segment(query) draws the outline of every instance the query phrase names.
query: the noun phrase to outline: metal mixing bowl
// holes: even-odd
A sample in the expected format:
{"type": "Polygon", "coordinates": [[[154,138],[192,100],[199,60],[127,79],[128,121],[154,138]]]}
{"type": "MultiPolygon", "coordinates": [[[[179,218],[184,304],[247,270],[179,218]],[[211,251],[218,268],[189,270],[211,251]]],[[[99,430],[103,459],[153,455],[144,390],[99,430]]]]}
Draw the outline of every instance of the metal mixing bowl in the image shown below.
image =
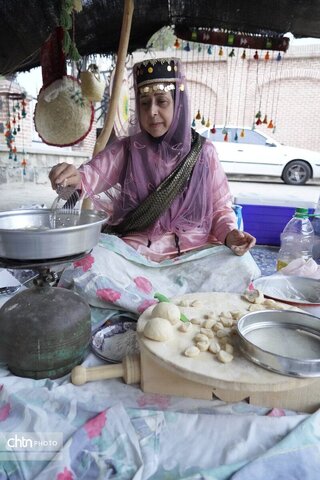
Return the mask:
{"type": "Polygon", "coordinates": [[[101,224],[106,221],[105,215],[101,212],[90,210],[81,210],[80,215],[77,213],[72,214],[61,211],[54,213],[49,209],[33,209],[31,210],[19,210],[0,212],[0,257],[5,259],[16,260],[47,260],[75,255],[89,251],[98,243],[101,229],[101,224]]]}

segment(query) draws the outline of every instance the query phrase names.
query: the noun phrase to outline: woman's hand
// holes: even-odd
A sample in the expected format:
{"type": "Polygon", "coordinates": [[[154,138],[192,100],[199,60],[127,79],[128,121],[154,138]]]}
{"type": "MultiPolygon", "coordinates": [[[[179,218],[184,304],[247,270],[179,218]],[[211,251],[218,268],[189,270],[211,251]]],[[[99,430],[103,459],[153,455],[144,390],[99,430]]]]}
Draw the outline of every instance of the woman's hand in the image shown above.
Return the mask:
{"type": "Polygon", "coordinates": [[[75,166],[71,164],[66,163],[62,163],[54,166],[51,170],[49,174],[49,180],[50,178],[52,188],[55,190],[59,185],[63,187],[71,186],[77,188],[81,183],[81,176],[79,172],[75,166]]]}
{"type": "Polygon", "coordinates": [[[237,255],[241,256],[249,250],[255,245],[256,241],[255,237],[246,232],[241,231],[234,229],[228,233],[226,237],[225,244],[237,255]]]}

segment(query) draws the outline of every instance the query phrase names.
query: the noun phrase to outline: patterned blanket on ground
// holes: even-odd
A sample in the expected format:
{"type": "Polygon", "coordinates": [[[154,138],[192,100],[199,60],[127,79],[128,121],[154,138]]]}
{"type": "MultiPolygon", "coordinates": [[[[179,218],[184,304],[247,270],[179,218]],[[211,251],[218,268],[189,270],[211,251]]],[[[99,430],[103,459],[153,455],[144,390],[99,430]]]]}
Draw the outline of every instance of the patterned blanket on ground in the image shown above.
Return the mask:
{"type": "MultiPolygon", "coordinates": [[[[143,393],[138,386],[130,386],[117,379],[89,383],[79,387],[72,385],[68,376],[55,380],[34,380],[15,377],[3,366],[0,370],[0,429],[1,447],[0,480],[45,479],[68,480],[88,479],[147,480],[179,479],[244,480],[276,480],[280,478],[302,480],[318,480],[320,468],[320,412],[310,415],[256,407],[245,403],[227,404],[217,400],[207,401],[148,394],[143,393]],[[62,434],[63,442],[58,452],[49,452],[49,457],[44,460],[40,449],[38,460],[34,460],[34,451],[23,449],[18,454],[10,452],[2,438],[24,433],[27,439],[31,432],[38,432],[46,439],[53,431],[62,434]]],[[[87,367],[102,363],[91,353],[85,362],[87,367]]]]}

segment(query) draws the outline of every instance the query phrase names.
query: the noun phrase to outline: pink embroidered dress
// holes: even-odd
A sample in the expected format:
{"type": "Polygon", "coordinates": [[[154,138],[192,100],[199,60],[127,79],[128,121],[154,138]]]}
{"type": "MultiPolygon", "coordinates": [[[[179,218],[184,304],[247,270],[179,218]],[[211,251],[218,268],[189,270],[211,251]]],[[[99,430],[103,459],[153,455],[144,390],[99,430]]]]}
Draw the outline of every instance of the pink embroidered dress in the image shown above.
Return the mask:
{"type": "MultiPolygon", "coordinates": [[[[190,119],[185,78],[178,59],[148,60],[134,67],[135,88],[136,96],[139,88],[139,72],[145,80],[147,70],[151,64],[154,70],[159,64],[161,69],[169,67],[174,74],[169,80],[175,84],[174,95],[175,104],[173,120],[167,133],[160,139],[155,139],[141,129],[138,118],[133,123],[133,132],[130,136],[117,140],[110,144],[99,154],[89,162],[80,167],[82,182],[81,188],[93,201],[95,208],[105,211],[110,225],[118,225],[129,212],[137,207],[184,159],[191,149],[191,136],[190,119]]],[[[154,224],[144,231],[122,236],[123,240],[151,260],[158,261],[176,256],[178,251],[183,252],[217,243],[224,243],[227,233],[237,227],[235,214],[232,209],[232,200],[226,176],[220,164],[213,144],[206,141],[191,175],[182,193],[175,198],[171,205],[158,219],[154,224]]],[[[135,110],[139,112],[138,102],[135,110]]]]}

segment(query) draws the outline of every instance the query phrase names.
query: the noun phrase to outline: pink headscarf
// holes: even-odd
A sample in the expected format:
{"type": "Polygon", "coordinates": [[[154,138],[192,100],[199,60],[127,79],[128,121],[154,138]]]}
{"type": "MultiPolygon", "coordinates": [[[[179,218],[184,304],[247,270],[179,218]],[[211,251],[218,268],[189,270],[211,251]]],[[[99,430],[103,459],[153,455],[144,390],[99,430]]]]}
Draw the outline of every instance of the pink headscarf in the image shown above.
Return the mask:
{"type": "MultiPolygon", "coordinates": [[[[174,111],[173,120],[168,131],[161,139],[154,139],[146,132],[140,128],[138,99],[137,70],[142,64],[147,65],[147,61],[134,65],[134,88],[136,96],[136,108],[137,116],[132,122],[133,133],[128,137],[115,141],[109,145],[96,157],[89,163],[98,175],[94,187],[84,174],[83,183],[87,193],[92,199],[96,208],[104,208],[110,215],[108,222],[111,226],[120,223],[127,214],[141,203],[177,166],[189,152],[191,147],[191,128],[186,81],[179,59],[168,59],[176,65],[174,97],[174,111]],[[103,204],[95,194],[104,191],[112,201],[110,205],[103,204]]],[[[212,193],[210,186],[214,167],[209,157],[213,155],[213,146],[207,143],[203,148],[196,165],[185,189],[173,202],[171,206],[146,233],[151,241],[161,237],[164,233],[173,232],[179,236],[179,232],[198,228],[204,233],[210,231],[213,208],[212,193]]],[[[86,168],[85,164],[81,169],[85,174],[86,168]]],[[[155,63],[164,59],[149,61],[155,63]]],[[[164,79],[160,79],[155,82],[160,83],[164,79]]]]}

